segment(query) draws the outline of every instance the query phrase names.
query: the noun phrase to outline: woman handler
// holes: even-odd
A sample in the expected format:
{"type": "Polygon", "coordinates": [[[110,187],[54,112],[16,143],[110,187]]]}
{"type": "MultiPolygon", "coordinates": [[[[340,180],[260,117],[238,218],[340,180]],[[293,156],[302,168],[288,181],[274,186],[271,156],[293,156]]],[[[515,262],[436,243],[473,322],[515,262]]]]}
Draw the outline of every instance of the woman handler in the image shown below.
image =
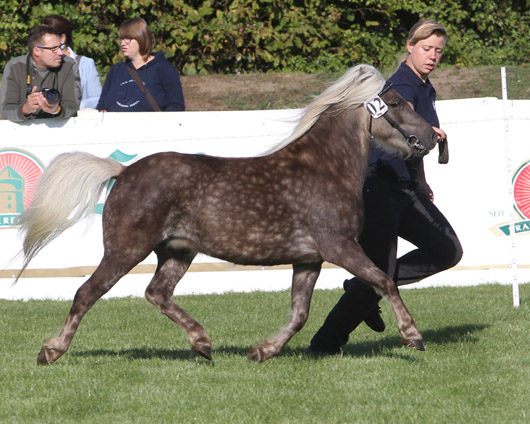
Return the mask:
{"type": "MultiPolygon", "coordinates": [[[[363,190],[364,212],[364,225],[359,242],[366,254],[378,267],[392,278],[398,286],[413,283],[456,265],[461,259],[463,252],[459,240],[448,221],[433,203],[433,194],[425,180],[422,157],[403,158],[399,155],[386,152],[374,145],[370,153],[369,168],[363,190]],[[397,259],[398,236],[416,245],[415,249],[397,259]]],[[[439,135],[440,144],[446,149],[446,133],[440,129],[435,107],[436,93],[428,78],[440,61],[446,42],[446,30],[434,20],[421,20],[411,28],[406,42],[407,51],[401,59],[399,68],[389,79],[396,91],[401,94],[414,110],[428,122],[439,135]]],[[[376,332],[384,331],[385,325],[379,314],[378,302],[381,298],[373,289],[356,277],[344,282],[345,292],[331,311],[322,326],[312,338],[309,351],[318,354],[337,354],[348,340],[349,334],[363,321],[376,332]]]]}

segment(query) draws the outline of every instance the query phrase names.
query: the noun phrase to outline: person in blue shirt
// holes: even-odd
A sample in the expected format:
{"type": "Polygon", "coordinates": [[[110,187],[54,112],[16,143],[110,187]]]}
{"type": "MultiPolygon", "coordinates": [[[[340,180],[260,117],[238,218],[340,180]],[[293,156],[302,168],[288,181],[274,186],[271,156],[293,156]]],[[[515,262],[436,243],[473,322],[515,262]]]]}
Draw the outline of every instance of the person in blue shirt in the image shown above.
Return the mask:
{"type": "MultiPolygon", "coordinates": [[[[464,254],[456,233],[447,220],[435,205],[432,191],[426,181],[422,157],[404,158],[396,154],[389,153],[374,145],[370,151],[368,172],[363,189],[364,213],[364,226],[359,238],[359,243],[369,258],[399,286],[413,283],[456,265],[464,254]],[[410,242],[417,248],[397,259],[398,236],[410,242]]],[[[389,79],[394,89],[400,93],[414,110],[428,122],[439,135],[439,140],[446,149],[446,133],[441,129],[435,107],[436,93],[428,77],[439,63],[446,44],[446,30],[434,20],[422,20],[411,28],[406,43],[407,51],[400,60],[400,67],[389,79]]],[[[348,341],[349,335],[363,320],[374,331],[381,332],[385,330],[385,324],[381,318],[378,303],[381,298],[371,287],[356,277],[344,282],[345,292],[328,315],[323,325],[313,337],[308,350],[314,354],[339,354],[343,345],[348,341]]]]}
{"type": "Polygon", "coordinates": [[[93,59],[83,55],[77,55],[73,50],[73,23],[65,17],[58,15],[49,15],[42,19],[42,25],[48,26],[56,29],[60,35],[61,43],[64,44],[63,54],[75,60],[78,66],[81,83],[81,101],[79,109],[91,108],[95,109],[101,93],[101,84],[98,72],[95,63],[93,59]]]}
{"type": "Polygon", "coordinates": [[[113,65],[106,78],[97,107],[98,111],[119,112],[174,111],[184,111],[185,105],[179,74],[176,68],[168,61],[163,53],[152,51],[154,42],[152,34],[145,20],[137,17],[126,21],[120,26],[119,33],[120,46],[126,61],[113,65]],[[134,72],[139,81],[135,79],[134,72]]]}

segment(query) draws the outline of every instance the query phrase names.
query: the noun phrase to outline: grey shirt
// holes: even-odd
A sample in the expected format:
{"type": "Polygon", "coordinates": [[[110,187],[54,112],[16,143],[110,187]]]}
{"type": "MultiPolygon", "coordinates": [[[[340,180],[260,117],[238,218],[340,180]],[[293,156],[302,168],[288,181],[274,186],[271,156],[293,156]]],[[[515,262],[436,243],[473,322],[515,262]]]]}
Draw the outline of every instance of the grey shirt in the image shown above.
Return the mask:
{"type": "Polygon", "coordinates": [[[27,66],[28,54],[10,59],[4,70],[0,92],[0,118],[18,122],[38,118],[68,118],[76,115],[79,108],[81,96],[81,87],[78,69],[74,60],[64,55],[62,65],[58,68],[50,70],[37,67],[31,56],[30,58],[29,75],[31,80],[29,87],[37,86],[39,91],[43,88],[54,88],[58,90],[61,97],[60,102],[61,110],[59,114],[54,115],[41,111],[25,116],[21,110],[26,101],[28,84],[27,79],[28,75],[27,66]]]}

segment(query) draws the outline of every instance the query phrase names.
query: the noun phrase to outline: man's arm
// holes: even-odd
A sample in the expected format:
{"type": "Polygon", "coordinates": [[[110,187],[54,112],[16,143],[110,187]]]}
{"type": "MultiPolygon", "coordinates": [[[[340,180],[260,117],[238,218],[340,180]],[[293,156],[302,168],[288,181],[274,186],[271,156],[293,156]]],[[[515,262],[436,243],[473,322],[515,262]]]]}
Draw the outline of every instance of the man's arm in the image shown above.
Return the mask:
{"type": "Polygon", "coordinates": [[[0,92],[0,114],[2,119],[6,119],[15,122],[19,122],[33,118],[33,115],[25,115],[22,110],[27,101],[25,94],[26,87],[25,74],[25,65],[21,67],[19,58],[14,58],[8,62],[4,70],[0,92]]]}

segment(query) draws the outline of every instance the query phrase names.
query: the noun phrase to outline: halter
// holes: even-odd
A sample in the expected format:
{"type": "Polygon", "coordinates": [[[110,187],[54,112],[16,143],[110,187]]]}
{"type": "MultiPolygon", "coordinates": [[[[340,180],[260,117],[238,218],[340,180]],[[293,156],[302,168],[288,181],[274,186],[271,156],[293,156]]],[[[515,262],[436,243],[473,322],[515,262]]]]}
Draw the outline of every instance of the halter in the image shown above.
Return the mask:
{"type": "Polygon", "coordinates": [[[381,97],[385,93],[392,87],[392,83],[390,81],[386,81],[380,92],[373,98],[364,102],[364,105],[370,114],[370,120],[369,131],[372,142],[375,138],[372,134],[372,120],[382,117],[395,129],[401,133],[407,141],[410,147],[416,150],[418,154],[422,155],[426,154],[427,150],[420,142],[417,136],[408,134],[403,128],[387,115],[388,107],[381,97]]]}

